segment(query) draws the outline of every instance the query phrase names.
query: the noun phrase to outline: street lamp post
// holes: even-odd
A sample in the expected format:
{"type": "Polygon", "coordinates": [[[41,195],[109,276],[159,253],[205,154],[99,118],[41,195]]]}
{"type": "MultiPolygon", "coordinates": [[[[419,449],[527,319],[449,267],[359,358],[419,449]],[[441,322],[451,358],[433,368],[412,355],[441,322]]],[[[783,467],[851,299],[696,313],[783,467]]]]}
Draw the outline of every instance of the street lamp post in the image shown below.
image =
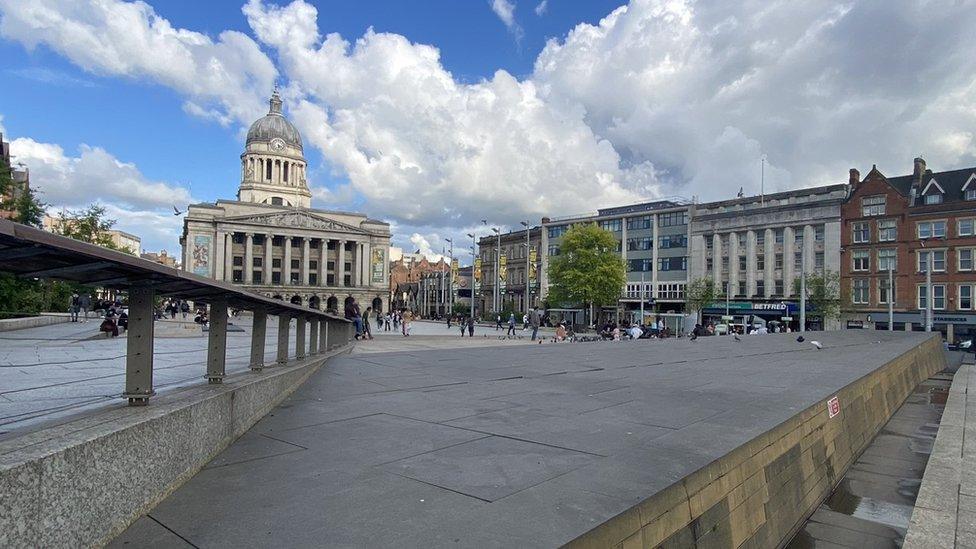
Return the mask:
{"type": "MultiPolygon", "coordinates": [[[[805,240],[801,253],[801,267],[800,290],[800,309],[799,313],[800,319],[800,325],[799,326],[800,332],[805,332],[805,324],[806,316],[805,312],[806,304],[806,282],[805,278],[806,264],[806,243],[805,240]]],[[[826,329],[824,326],[820,329],[826,329]]]]}
{"type": "MultiPolygon", "coordinates": [[[[924,326],[925,332],[931,332],[933,327],[932,318],[932,304],[933,300],[932,283],[932,272],[934,265],[933,254],[933,250],[926,249],[926,295],[925,318],[925,322],[924,326]]],[[[926,238],[921,238],[920,243],[922,248],[926,248],[926,238]]]]}
{"type": "Polygon", "coordinates": [[[888,330],[893,332],[893,318],[894,298],[893,275],[890,257],[888,260],[888,293],[888,330]]]}
{"type": "Polygon", "coordinates": [[[453,314],[453,290],[454,292],[453,283],[453,263],[454,259],[453,252],[453,240],[449,237],[444,240],[449,243],[449,257],[450,261],[449,266],[449,282],[447,290],[447,315],[453,314]]]}
{"type": "MultiPolygon", "coordinates": [[[[499,290],[500,275],[499,271],[500,267],[500,229],[496,227],[491,227],[492,231],[496,234],[496,249],[494,254],[493,285],[493,314],[498,314],[501,298],[499,290]]],[[[487,227],[487,220],[483,219],[482,222],[487,227]]]]}
{"type": "Polygon", "coordinates": [[[466,235],[472,239],[472,245],[471,250],[472,256],[470,294],[470,314],[473,319],[475,313],[475,263],[477,258],[476,243],[476,238],[473,233],[469,233],[466,235]]]}
{"type": "Polygon", "coordinates": [[[525,301],[524,312],[527,314],[530,307],[530,269],[531,271],[530,262],[530,226],[528,221],[521,221],[520,224],[526,228],[526,260],[525,283],[524,299],[525,301]]]}

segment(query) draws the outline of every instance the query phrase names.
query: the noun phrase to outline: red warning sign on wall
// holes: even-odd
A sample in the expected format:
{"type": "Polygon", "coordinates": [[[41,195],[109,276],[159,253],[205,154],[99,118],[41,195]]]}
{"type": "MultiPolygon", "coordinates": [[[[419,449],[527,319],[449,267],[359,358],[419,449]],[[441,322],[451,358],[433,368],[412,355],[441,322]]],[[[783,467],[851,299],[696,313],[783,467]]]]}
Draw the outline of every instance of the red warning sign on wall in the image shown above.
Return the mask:
{"type": "Polygon", "coordinates": [[[836,395],[827,401],[827,405],[829,416],[829,418],[833,418],[840,413],[840,406],[839,399],[836,395]]]}

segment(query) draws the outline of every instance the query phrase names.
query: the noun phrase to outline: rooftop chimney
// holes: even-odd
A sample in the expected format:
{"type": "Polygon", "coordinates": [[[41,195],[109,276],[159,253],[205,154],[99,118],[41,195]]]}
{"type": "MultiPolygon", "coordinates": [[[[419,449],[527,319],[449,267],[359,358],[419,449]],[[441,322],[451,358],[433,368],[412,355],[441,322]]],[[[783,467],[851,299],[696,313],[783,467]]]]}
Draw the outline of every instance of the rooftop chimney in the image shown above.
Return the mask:
{"type": "Polygon", "coordinates": [[[860,180],[860,176],[859,171],[855,168],[851,168],[849,171],[849,185],[853,188],[857,186],[860,180]]]}
{"type": "Polygon", "coordinates": [[[541,220],[541,224],[546,224],[550,222],[550,218],[548,217],[542,217],[541,220]]]}
{"type": "Polygon", "coordinates": [[[914,160],[914,167],[912,184],[916,187],[921,187],[923,176],[926,170],[926,164],[924,159],[920,157],[916,157],[914,160]]]}

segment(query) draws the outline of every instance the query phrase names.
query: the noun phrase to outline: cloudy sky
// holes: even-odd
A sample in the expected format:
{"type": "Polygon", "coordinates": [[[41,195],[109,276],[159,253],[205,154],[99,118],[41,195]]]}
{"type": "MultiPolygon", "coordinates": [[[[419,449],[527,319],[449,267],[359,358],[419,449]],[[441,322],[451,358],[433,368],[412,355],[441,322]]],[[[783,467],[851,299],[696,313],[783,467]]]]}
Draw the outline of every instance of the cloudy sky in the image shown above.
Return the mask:
{"type": "Polygon", "coordinates": [[[0,124],[16,158],[31,168],[33,183],[55,207],[79,207],[94,201],[105,203],[121,228],[142,235],[146,249],[177,250],[181,221],[171,206],[234,197],[239,181],[239,156],[247,126],[267,111],[267,97],[276,81],[281,87],[287,114],[303,133],[315,206],[359,210],[393,223],[396,245],[439,253],[446,237],[486,231],[479,220],[516,229],[519,221],[593,211],[597,207],[668,196],[715,200],[760,191],[760,159],[766,155],[766,189],[777,190],[844,182],[850,166],[865,172],[874,164],[890,176],[910,172],[912,157],[922,154],[935,171],[976,165],[976,59],[972,45],[976,0],[760,1],[620,0],[478,0],[240,1],[0,0],[0,124]]]}

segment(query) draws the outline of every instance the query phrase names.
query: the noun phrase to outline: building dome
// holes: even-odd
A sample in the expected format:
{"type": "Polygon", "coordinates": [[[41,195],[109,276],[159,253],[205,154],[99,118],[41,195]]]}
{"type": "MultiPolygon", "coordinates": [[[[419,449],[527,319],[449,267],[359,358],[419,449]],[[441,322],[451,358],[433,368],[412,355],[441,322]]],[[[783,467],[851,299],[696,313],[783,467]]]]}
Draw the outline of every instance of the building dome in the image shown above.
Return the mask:
{"type": "Polygon", "coordinates": [[[249,128],[246,139],[246,146],[257,142],[270,143],[276,139],[280,139],[287,145],[303,150],[301,135],[297,128],[284,117],[281,112],[282,101],[276,89],[270,100],[270,110],[268,114],[254,122],[249,128]]]}

